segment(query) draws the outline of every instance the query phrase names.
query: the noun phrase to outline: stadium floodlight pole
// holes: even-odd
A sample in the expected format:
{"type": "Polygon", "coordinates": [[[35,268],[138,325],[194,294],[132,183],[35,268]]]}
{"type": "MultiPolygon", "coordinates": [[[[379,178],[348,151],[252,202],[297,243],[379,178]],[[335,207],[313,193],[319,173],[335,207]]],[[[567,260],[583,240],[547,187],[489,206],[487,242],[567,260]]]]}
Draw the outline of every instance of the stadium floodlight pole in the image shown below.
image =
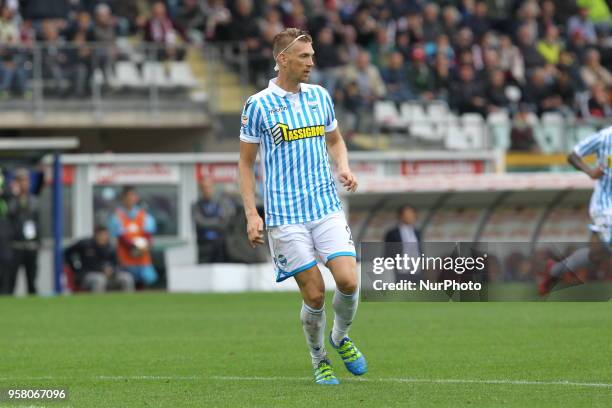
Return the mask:
{"type": "Polygon", "coordinates": [[[61,155],[58,151],[54,153],[53,168],[53,231],[54,275],[54,294],[61,294],[62,290],[62,284],[61,280],[63,272],[62,239],[63,237],[63,218],[62,209],[63,181],[62,183],[63,175],[61,161],[61,155]]]}

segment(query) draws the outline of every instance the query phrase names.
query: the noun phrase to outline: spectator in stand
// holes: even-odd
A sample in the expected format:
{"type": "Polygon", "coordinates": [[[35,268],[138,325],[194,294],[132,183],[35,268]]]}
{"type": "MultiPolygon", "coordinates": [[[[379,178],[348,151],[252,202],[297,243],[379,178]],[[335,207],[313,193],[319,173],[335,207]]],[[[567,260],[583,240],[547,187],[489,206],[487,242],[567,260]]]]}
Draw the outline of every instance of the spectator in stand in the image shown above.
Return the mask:
{"type": "Polygon", "coordinates": [[[411,57],[412,49],[410,42],[410,38],[407,32],[399,32],[396,37],[395,44],[395,50],[401,53],[404,61],[410,61],[411,57]]]}
{"type": "Polygon", "coordinates": [[[8,98],[11,94],[20,96],[24,94],[26,88],[27,76],[25,65],[27,53],[21,42],[21,33],[18,21],[13,11],[8,5],[3,5],[0,10],[0,100],[8,98]]]}
{"type": "Polygon", "coordinates": [[[315,53],[315,61],[316,59],[315,69],[312,73],[311,78],[312,82],[320,84],[327,89],[330,94],[334,93],[339,74],[338,72],[341,62],[337,47],[334,43],[333,31],[328,26],[319,31],[316,42],[313,44],[315,53]]]}
{"type": "Polygon", "coordinates": [[[273,53],[273,42],[274,38],[278,33],[273,26],[266,26],[261,33],[260,55],[261,59],[260,58],[259,78],[255,78],[260,82],[262,88],[267,86],[269,79],[269,73],[273,71],[274,62],[273,53]]]}
{"type": "Polygon", "coordinates": [[[201,4],[196,0],[183,0],[183,2],[179,8],[175,19],[177,26],[190,42],[196,44],[202,44],[204,39],[203,34],[205,22],[205,15],[201,4]]]}
{"type": "Polygon", "coordinates": [[[360,9],[358,9],[354,16],[352,25],[353,25],[355,29],[357,34],[356,41],[360,46],[364,47],[374,40],[376,34],[377,26],[376,21],[371,15],[370,11],[368,7],[363,7],[360,9]]]}
{"type": "Polygon", "coordinates": [[[434,79],[432,72],[426,62],[426,58],[425,51],[420,47],[414,47],[412,53],[412,59],[408,74],[410,86],[415,95],[419,98],[427,101],[433,99],[434,79]]]}
{"type": "Polygon", "coordinates": [[[151,11],[151,16],[146,25],[145,32],[145,41],[152,43],[157,47],[150,52],[154,52],[158,60],[180,60],[184,56],[184,52],[178,48],[180,37],[180,33],[168,15],[165,3],[162,1],[155,1],[152,6],[151,11]]]}
{"type": "Polygon", "coordinates": [[[518,31],[518,46],[522,54],[527,74],[529,75],[531,70],[545,65],[546,61],[538,51],[535,45],[534,37],[531,33],[531,31],[527,25],[522,25],[518,31]]]}
{"type": "Polygon", "coordinates": [[[224,0],[211,0],[209,6],[205,11],[207,18],[206,17],[205,39],[213,41],[226,41],[232,38],[229,30],[232,19],[231,12],[226,6],[224,0]]]}
{"type": "Polygon", "coordinates": [[[469,65],[475,68],[475,63],[472,51],[469,49],[462,51],[458,54],[457,63],[455,67],[455,71],[458,71],[458,67],[462,65],[469,65]]]}
{"type": "Polygon", "coordinates": [[[64,96],[68,88],[65,76],[66,74],[65,69],[69,61],[65,44],[61,39],[59,35],[57,24],[50,20],[45,20],[42,24],[42,39],[45,45],[42,51],[42,71],[45,82],[44,90],[49,90],[50,93],[56,96],[64,96]]]}
{"type": "Polygon", "coordinates": [[[410,38],[410,42],[414,44],[418,43],[420,44],[424,43],[424,35],[423,22],[422,15],[418,12],[415,11],[407,15],[406,21],[407,27],[407,31],[410,38]]]}
{"type": "Polygon", "coordinates": [[[605,0],[577,0],[578,6],[584,7],[588,9],[588,15],[589,19],[595,23],[598,28],[601,25],[602,28],[610,28],[611,17],[609,2],[607,5],[605,0]]]}
{"type": "Polygon", "coordinates": [[[342,41],[338,48],[338,54],[343,65],[349,64],[356,60],[361,50],[359,46],[356,41],[357,37],[357,33],[355,29],[352,25],[346,25],[343,30],[342,41]]]}
{"type": "Polygon", "coordinates": [[[525,81],[525,64],[520,50],[512,43],[511,38],[507,35],[502,35],[500,38],[500,67],[515,82],[522,85],[525,81]]]}
{"type": "Polygon", "coordinates": [[[233,40],[242,40],[246,46],[248,62],[251,78],[258,78],[262,75],[269,73],[264,71],[269,67],[269,60],[262,58],[261,51],[262,47],[259,29],[253,10],[253,5],[251,0],[238,0],[236,4],[236,12],[233,16],[228,28],[233,40]]]}
{"type": "Polygon", "coordinates": [[[143,4],[140,0],[121,0],[114,3],[112,8],[117,18],[117,28],[119,36],[127,36],[135,33],[140,30],[143,30],[147,22],[145,15],[146,11],[143,4]]]}
{"type": "Polygon", "coordinates": [[[438,54],[442,54],[446,56],[449,60],[453,61],[455,57],[455,53],[450,43],[448,36],[444,34],[442,34],[437,37],[435,42],[431,43],[427,43],[424,48],[427,58],[427,60],[433,63],[438,54]]]}
{"type": "Polygon", "coordinates": [[[408,78],[407,71],[402,54],[398,52],[395,52],[391,54],[387,68],[383,70],[382,75],[387,91],[386,98],[398,104],[415,98],[414,95],[408,85],[408,78]]]}
{"type": "Polygon", "coordinates": [[[570,70],[561,68],[558,71],[554,87],[554,93],[559,95],[561,98],[563,106],[562,108],[564,112],[569,112],[573,111],[576,105],[575,101],[575,97],[577,92],[578,86],[572,78],[570,70]]]}
{"type": "Polygon", "coordinates": [[[536,0],[528,0],[523,2],[519,10],[516,23],[517,27],[516,34],[517,40],[520,44],[522,35],[530,39],[530,41],[534,41],[542,35],[539,31],[538,17],[541,11],[536,0]],[[518,31],[522,31],[520,30],[528,32],[522,34],[518,31]]]}
{"type": "Polygon", "coordinates": [[[567,27],[568,36],[572,36],[579,32],[581,36],[588,44],[594,44],[597,40],[597,35],[594,23],[589,19],[589,9],[584,5],[578,7],[578,14],[573,16],[568,20],[567,27]]]}
{"type": "Polygon", "coordinates": [[[610,100],[610,92],[605,90],[607,89],[602,82],[598,82],[591,86],[590,94],[588,98],[581,108],[582,117],[586,119],[608,119],[612,117],[612,108],[610,100]]]}
{"type": "Polygon", "coordinates": [[[456,54],[460,54],[465,51],[472,51],[474,44],[474,39],[473,34],[470,28],[466,27],[462,27],[458,32],[455,38],[455,43],[454,45],[456,54]]]}
{"type": "Polygon", "coordinates": [[[93,29],[94,38],[97,43],[95,49],[96,67],[100,68],[108,84],[109,73],[114,71],[114,65],[117,55],[117,51],[115,47],[116,39],[116,19],[111,13],[111,9],[106,4],[102,3],[96,6],[95,13],[95,21],[93,29]]]}
{"type": "Polygon", "coordinates": [[[389,41],[388,35],[386,29],[382,27],[378,27],[376,34],[376,40],[368,46],[368,50],[370,54],[370,58],[373,65],[375,65],[380,71],[388,64],[388,60],[390,55],[395,49],[394,45],[389,41]]]}
{"type": "Polygon", "coordinates": [[[448,92],[450,85],[452,76],[451,73],[450,59],[443,53],[438,53],[435,60],[433,70],[433,90],[436,98],[448,101],[448,92]]]}
{"type": "Polygon", "coordinates": [[[516,151],[537,153],[541,152],[535,140],[533,128],[529,118],[532,113],[531,109],[528,104],[521,103],[512,123],[512,126],[510,134],[510,151],[516,151]]]}
{"type": "Polygon", "coordinates": [[[561,23],[559,19],[556,15],[556,8],[554,0],[543,0],[541,3],[541,11],[540,15],[538,19],[538,33],[546,33],[547,28],[550,26],[556,26],[558,27],[561,23]]]}
{"type": "Polygon", "coordinates": [[[117,241],[117,252],[120,269],[129,272],[136,283],[142,283],[147,286],[152,286],[158,279],[156,271],[153,266],[151,257],[152,237],[156,230],[156,221],[145,209],[138,205],[140,199],[134,186],[125,186],[121,193],[121,204],[114,212],[109,221],[109,230],[111,234],[117,241]]]}
{"type": "Polygon", "coordinates": [[[278,9],[274,7],[269,7],[265,12],[264,16],[260,19],[259,24],[259,30],[263,32],[263,31],[269,27],[271,28],[275,35],[285,29],[285,26],[282,21],[282,15],[278,9]]]}
{"type": "Polygon", "coordinates": [[[449,6],[444,7],[442,14],[442,31],[451,39],[455,39],[459,30],[460,16],[456,8],[451,5],[447,5],[449,6]]]}
{"type": "Polygon", "coordinates": [[[361,51],[359,54],[355,63],[346,67],[343,77],[346,82],[352,82],[356,83],[359,89],[359,93],[363,99],[364,107],[371,108],[374,102],[384,96],[386,92],[385,86],[380,74],[378,68],[370,63],[370,55],[365,51],[361,51]]]}
{"type": "Polygon", "coordinates": [[[378,69],[370,63],[369,53],[365,51],[360,51],[356,60],[354,63],[345,67],[342,77],[342,87],[336,95],[342,103],[347,115],[347,127],[350,133],[361,130],[363,123],[369,119],[375,101],[385,96],[386,92],[385,86],[378,69]]]}
{"type": "Polygon", "coordinates": [[[553,25],[548,25],[545,32],[546,33],[545,37],[537,43],[537,49],[540,54],[548,64],[552,64],[556,65],[558,63],[561,51],[563,49],[563,45],[559,38],[559,31],[557,27],[553,25]]]}
{"type": "Polygon", "coordinates": [[[591,49],[586,52],[585,57],[584,64],[581,69],[580,72],[584,84],[589,88],[593,87],[598,82],[602,82],[607,87],[612,87],[612,75],[600,62],[600,53],[595,49],[591,49]]]}
{"type": "Polygon", "coordinates": [[[451,83],[449,99],[450,106],[461,114],[468,113],[479,113],[484,116],[486,113],[486,100],[484,97],[484,87],[482,83],[476,79],[474,69],[471,65],[464,64],[459,67],[458,75],[458,79],[451,83]]]}
{"type": "Polygon", "coordinates": [[[563,104],[563,101],[560,95],[556,94],[551,84],[551,80],[547,75],[546,69],[542,68],[538,68],[533,71],[528,86],[525,87],[523,95],[523,102],[525,102],[536,108],[538,116],[545,112],[559,111],[563,104]]]}
{"type": "Polygon", "coordinates": [[[19,33],[19,28],[18,19],[14,11],[8,5],[4,5],[0,2],[0,39],[2,43],[9,43],[15,41],[19,41],[20,36],[19,33]]]}
{"type": "Polygon", "coordinates": [[[584,61],[585,57],[586,50],[589,49],[589,44],[588,44],[580,31],[576,31],[571,34],[567,41],[567,49],[573,53],[576,57],[578,61],[584,61]]]}
{"type": "Polygon", "coordinates": [[[73,271],[76,286],[83,290],[89,290],[95,293],[100,293],[115,289],[123,291],[130,292],[134,290],[134,281],[131,273],[119,271],[116,251],[110,241],[110,235],[108,229],[104,226],[97,226],[94,231],[94,237],[80,240],[69,247],[64,253],[64,258],[73,271]]]}
{"type": "Polygon", "coordinates": [[[74,41],[74,39],[78,34],[82,34],[87,42],[92,42],[96,40],[95,38],[91,16],[89,12],[85,10],[80,10],[76,15],[75,20],[69,22],[69,23],[62,35],[66,40],[70,41],[74,41]]]}
{"type": "Polygon", "coordinates": [[[436,3],[430,2],[425,5],[423,12],[423,38],[426,44],[435,42],[443,32],[442,25],[439,20],[439,7],[436,3]]]}
{"type": "Polygon", "coordinates": [[[476,1],[474,9],[474,14],[466,17],[462,23],[467,27],[469,27],[476,38],[478,40],[487,32],[491,29],[491,25],[490,21],[487,17],[488,7],[485,1],[476,1]]]}
{"type": "Polygon", "coordinates": [[[89,29],[89,14],[86,12],[81,12],[79,18],[79,22],[74,30],[71,34],[71,42],[66,50],[67,61],[64,70],[67,78],[70,83],[69,93],[77,97],[86,97],[91,91],[89,86],[93,70],[94,58],[94,52],[89,42],[93,40],[93,31],[89,29]]]}
{"type": "Polygon", "coordinates": [[[482,81],[488,81],[490,76],[492,72],[500,69],[500,65],[499,56],[498,52],[492,48],[485,48],[481,54],[482,59],[480,63],[474,65],[480,69],[477,74],[482,81]]]}
{"type": "Polygon", "coordinates": [[[290,11],[284,20],[285,27],[291,27],[298,28],[303,30],[307,30],[307,20],[305,11],[304,7],[302,3],[298,1],[294,1],[291,6],[290,11]]]}
{"type": "Polygon", "coordinates": [[[21,14],[27,19],[35,20],[52,19],[65,19],[68,14],[69,8],[69,2],[65,0],[28,0],[26,1],[21,1],[20,8],[22,12],[21,14]]]}
{"type": "Polygon", "coordinates": [[[510,102],[506,94],[506,81],[504,73],[499,68],[494,70],[490,71],[486,88],[487,108],[487,112],[493,112],[502,109],[509,110],[510,102]]]}

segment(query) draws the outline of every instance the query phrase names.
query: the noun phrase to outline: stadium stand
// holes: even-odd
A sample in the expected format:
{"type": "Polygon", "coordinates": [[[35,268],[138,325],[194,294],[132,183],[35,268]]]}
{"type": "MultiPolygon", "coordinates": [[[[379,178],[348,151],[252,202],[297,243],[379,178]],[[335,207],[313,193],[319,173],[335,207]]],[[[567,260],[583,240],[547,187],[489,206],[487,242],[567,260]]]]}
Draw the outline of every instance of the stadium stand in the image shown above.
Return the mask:
{"type": "MultiPolygon", "coordinates": [[[[0,104],[26,110],[47,105],[55,99],[92,99],[92,106],[108,106],[95,101],[137,95],[130,100],[155,107],[160,93],[167,94],[162,111],[173,98],[210,102],[214,111],[235,116],[246,95],[265,85],[272,74],[271,38],[284,27],[295,26],[311,31],[319,67],[312,80],[321,82],[333,93],[339,117],[349,138],[354,134],[356,147],[374,147],[466,150],[486,148],[511,149],[510,130],[522,104],[537,115],[532,122],[537,151],[548,154],[563,151],[585,132],[581,126],[601,126],[612,113],[610,101],[612,76],[610,11],[604,0],[556,2],[551,0],[447,1],[329,1],[179,0],[175,1],[99,0],[1,0],[0,5],[0,37],[2,60],[0,64],[0,104]],[[378,143],[358,143],[379,133],[378,143]],[[366,84],[364,72],[377,83],[366,84]]],[[[220,129],[231,128],[222,116],[220,129]]]]}

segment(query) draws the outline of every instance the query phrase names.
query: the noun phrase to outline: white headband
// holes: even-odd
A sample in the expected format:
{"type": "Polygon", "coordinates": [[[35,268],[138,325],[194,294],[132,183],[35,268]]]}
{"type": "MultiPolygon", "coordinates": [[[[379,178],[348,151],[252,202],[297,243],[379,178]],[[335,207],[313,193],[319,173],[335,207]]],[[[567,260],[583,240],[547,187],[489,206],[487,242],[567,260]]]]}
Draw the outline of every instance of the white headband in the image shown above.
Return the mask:
{"type": "MultiPolygon", "coordinates": [[[[279,57],[278,56],[286,51],[295,43],[300,39],[307,36],[304,34],[297,36],[291,43],[290,43],[281,51],[276,55],[275,60],[279,57]]],[[[274,71],[279,71],[279,66],[277,61],[276,64],[274,68],[274,71]]]]}

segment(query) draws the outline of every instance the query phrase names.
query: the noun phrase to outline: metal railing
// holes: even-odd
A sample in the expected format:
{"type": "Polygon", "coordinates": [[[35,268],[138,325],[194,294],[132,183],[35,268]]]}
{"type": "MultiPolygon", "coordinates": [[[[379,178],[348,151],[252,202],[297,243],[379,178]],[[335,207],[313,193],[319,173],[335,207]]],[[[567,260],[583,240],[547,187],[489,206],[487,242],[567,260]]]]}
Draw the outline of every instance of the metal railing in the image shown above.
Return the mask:
{"type": "Polygon", "coordinates": [[[205,89],[184,59],[189,52],[203,53],[201,48],[181,46],[170,47],[147,43],[133,45],[126,41],[109,44],[101,43],[71,43],[59,42],[40,43],[30,46],[0,44],[0,107],[4,110],[15,110],[33,113],[35,117],[59,111],[88,111],[99,117],[106,113],[133,110],[147,112],[154,116],[162,110],[170,108],[175,109],[197,108],[203,98],[190,98],[191,94],[199,89],[205,89]]]}

